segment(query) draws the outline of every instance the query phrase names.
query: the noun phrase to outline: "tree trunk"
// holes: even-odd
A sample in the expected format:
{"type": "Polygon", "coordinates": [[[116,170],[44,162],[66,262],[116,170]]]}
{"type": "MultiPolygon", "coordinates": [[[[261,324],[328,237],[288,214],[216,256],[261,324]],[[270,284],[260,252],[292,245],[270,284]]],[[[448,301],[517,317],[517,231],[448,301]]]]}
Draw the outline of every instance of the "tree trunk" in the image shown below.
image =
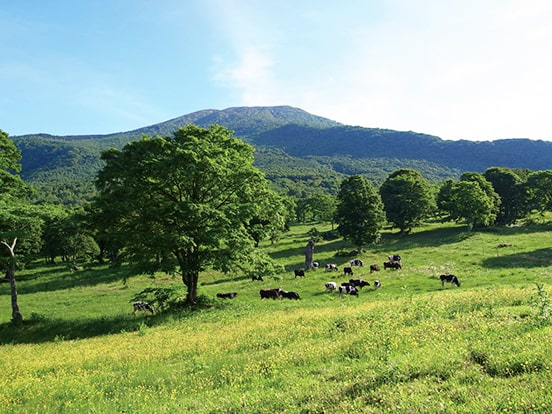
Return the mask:
{"type": "Polygon", "coordinates": [[[198,273],[190,272],[182,272],[182,279],[184,284],[187,288],[186,303],[188,304],[192,304],[196,303],[197,299],[197,290],[199,275],[198,273]]]}
{"type": "Polygon", "coordinates": [[[11,289],[12,320],[13,323],[21,323],[23,320],[22,314],[21,314],[19,309],[15,277],[15,268],[16,266],[14,250],[17,240],[17,238],[15,238],[10,246],[5,240],[0,243],[8,248],[10,258],[9,261],[7,273],[6,275],[9,281],[11,289]]]}
{"type": "Polygon", "coordinates": [[[313,267],[313,258],[315,243],[316,240],[312,237],[307,244],[305,252],[305,265],[306,269],[312,269],[313,267]]]}

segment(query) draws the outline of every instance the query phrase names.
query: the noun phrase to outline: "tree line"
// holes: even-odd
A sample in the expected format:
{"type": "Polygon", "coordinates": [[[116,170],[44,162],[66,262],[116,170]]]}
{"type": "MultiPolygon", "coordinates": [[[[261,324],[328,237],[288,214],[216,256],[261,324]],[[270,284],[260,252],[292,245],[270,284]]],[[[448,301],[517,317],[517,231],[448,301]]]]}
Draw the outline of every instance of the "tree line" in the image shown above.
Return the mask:
{"type": "Polygon", "coordinates": [[[223,126],[213,125],[208,128],[189,125],[168,136],[155,138],[144,135],[140,140],[128,143],[121,149],[109,149],[102,153],[103,166],[95,179],[96,196],[77,208],[34,202],[33,189],[20,178],[21,154],[5,132],[0,131],[0,222],[1,263],[6,276],[1,280],[10,284],[12,303],[12,320],[20,323],[23,319],[17,301],[16,270],[38,258],[54,263],[58,259],[77,269],[84,262],[108,262],[114,265],[124,263],[135,273],[153,273],[159,271],[178,274],[186,288],[186,303],[195,303],[198,298],[198,282],[202,271],[208,269],[263,276],[280,272],[260,246],[262,240],[276,240],[294,223],[321,221],[334,223],[338,234],[358,249],[377,242],[385,225],[406,234],[429,219],[452,220],[473,229],[514,224],[534,212],[541,216],[552,209],[552,170],[533,171],[490,166],[484,173],[464,173],[459,180],[448,179],[438,185],[430,183],[415,169],[405,168],[394,171],[377,187],[362,175],[347,175],[336,185],[337,195],[331,195],[324,191],[310,193],[309,197],[292,197],[277,191],[261,170],[254,165],[254,149],[223,126]]]}

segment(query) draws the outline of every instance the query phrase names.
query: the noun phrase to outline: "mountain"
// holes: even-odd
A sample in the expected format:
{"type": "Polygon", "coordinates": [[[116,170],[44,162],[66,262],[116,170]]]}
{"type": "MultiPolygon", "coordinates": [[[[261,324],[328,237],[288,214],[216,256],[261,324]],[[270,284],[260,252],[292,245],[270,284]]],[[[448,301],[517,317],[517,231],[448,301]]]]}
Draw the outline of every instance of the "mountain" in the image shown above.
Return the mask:
{"type": "Polygon", "coordinates": [[[93,180],[102,163],[99,157],[102,151],[111,147],[122,148],[126,143],[137,140],[144,134],[151,136],[169,135],[180,127],[191,123],[204,127],[214,124],[222,125],[234,131],[236,135],[257,148],[255,162],[279,190],[301,197],[314,191],[335,192],[341,179],[349,174],[363,174],[377,185],[390,173],[400,168],[416,168],[430,181],[437,183],[449,178],[457,178],[465,171],[484,172],[488,167],[497,166],[534,170],[552,169],[552,143],[526,139],[508,139],[492,141],[447,141],[435,136],[413,132],[348,126],[289,106],[269,107],[238,107],[221,110],[202,110],[157,124],[130,131],[103,135],[59,136],[40,134],[10,137],[22,152],[23,178],[38,188],[42,201],[77,203],[94,192],[93,180]]]}

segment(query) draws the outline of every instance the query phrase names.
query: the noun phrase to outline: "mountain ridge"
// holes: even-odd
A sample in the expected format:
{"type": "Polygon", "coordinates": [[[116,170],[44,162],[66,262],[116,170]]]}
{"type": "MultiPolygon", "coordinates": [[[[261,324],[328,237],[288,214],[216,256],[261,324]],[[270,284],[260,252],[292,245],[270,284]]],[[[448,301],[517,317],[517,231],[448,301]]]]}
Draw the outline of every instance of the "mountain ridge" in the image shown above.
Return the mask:
{"type": "Polygon", "coordinates": [[[84,186],[91,194],[95,175],[102,165],[100,153],[110,147],[121,148],[129,142],[137,140],[144,134],[151,136],[169,136],[178,128],[192,123],[203,127],[218,124],[234,131],[235,135],[257,148],[256,163],[270,178],[288,191],[295,191],[285,184],[286,180],[297,182],[302,180],[309,183],[301,192],[315,191],[321,177],[330,181],[320,184],[324,191],[335,192],[336,182],[348,174],[362,174],[377,184],[382,182],[386,175],[400,168],[417,168],[430,181],[439,182],[449,178],[457,179],[464,172],[481,172],[490,167],[505,167],[537,171],[552,168],[552,142],[522,138],[511,138],[489,141],[445,140],[432,135],[414,132],[346,125],[291,106],[268,106],[246,107],[241,106],[222,110],[204,109],[159,123],[129,131],[102,135],[81,135],[59,136],[44,134],[31,134],[10,137],[22,153],[22,177],[46,192],[56,192],[56,186],[84,186]],[[286,156],[285,167],[277,164],[282,162],[282,151],[286,156]]]}

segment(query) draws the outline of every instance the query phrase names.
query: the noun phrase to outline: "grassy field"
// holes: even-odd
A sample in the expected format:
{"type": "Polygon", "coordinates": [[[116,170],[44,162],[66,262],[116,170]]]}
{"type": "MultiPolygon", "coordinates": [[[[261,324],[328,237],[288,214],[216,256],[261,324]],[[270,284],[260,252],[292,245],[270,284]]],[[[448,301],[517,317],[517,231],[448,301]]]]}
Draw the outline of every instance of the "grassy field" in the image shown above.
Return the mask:
{"type": "Polygon", "coordinates": [[[429,224],[406,236],[386,231],[381,242],[357,256],[366,264],[383,262],[390,253],[401,253],[404,269],[370,273],[368,267],[355,268],[355,278],[383,282],[380,290],[365,286],[358,297],[342,297],[324,290],[325,281],[346,281],[341,269],[352,257],[342,255],[353,250],[341,240],[318,242],[315,249],[315,261],[337,263],[340,272],[325,273],[323,269],[307,272],[306,278],[294,278],[293,269],[302,267],[309,232],[313,226],[320,231],[328,230],[328,225],[297,226],[278,243],[263,245],[287,271],[273,278],[255,282],[241,274],[224,276],[210,271],[202,275],[200,293],[213,300],[201,310],[133,316],[130,300],[146,287],[181,287],[180,279],[168,275],[128,277],[123,284],[124,269],[91,266],[74,273],[62,265],[42,266],[18,272],[19,304],[26,321],[22,326],[10,325],[9,285],[0,284],[0,413],[362,413],[552,413],[552,298],[552,224],[472,232],[455,225],[429,224]],[[259,288],[279,288],[300,293],[302,300],[260,300],[259,288]],[[441,286],[439,274],[452,272],[460,279],[461,287],[441,286]],[[216,292],[239,292],[236,300],[215,300],[216,292]],[[498,249],[498,244],[512,244],[498,249]]]}

